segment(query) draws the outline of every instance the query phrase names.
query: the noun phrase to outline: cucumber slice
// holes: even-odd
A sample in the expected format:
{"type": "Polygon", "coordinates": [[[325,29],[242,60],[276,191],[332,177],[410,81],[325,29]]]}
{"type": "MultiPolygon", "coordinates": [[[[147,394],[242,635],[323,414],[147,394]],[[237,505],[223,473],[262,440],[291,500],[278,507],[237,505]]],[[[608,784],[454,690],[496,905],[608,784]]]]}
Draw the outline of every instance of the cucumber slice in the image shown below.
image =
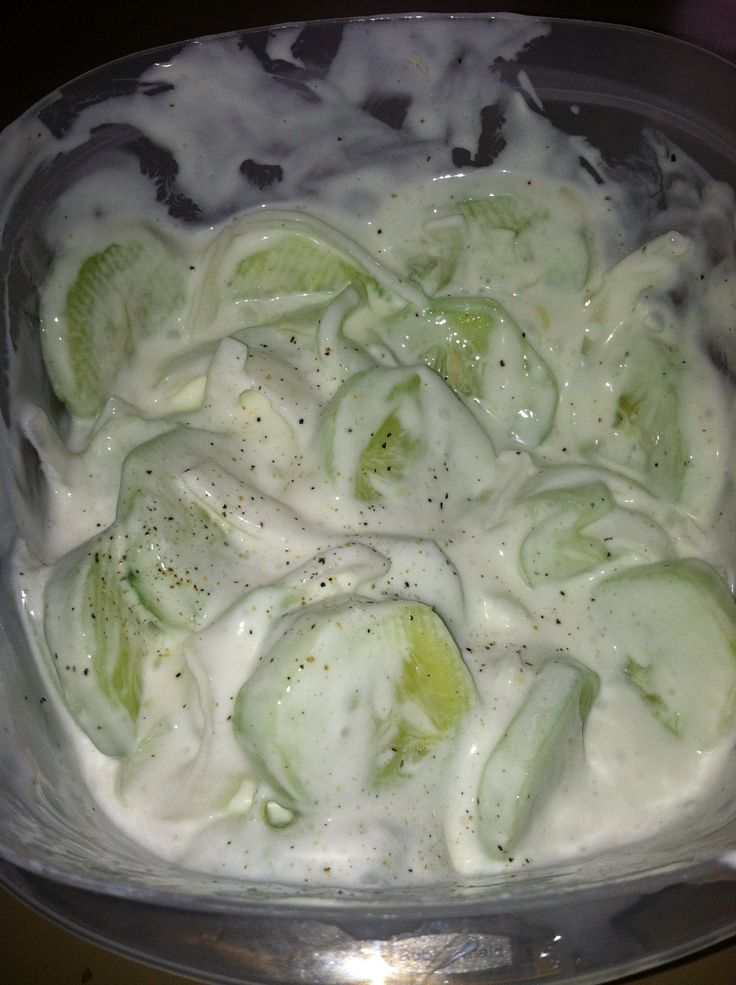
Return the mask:
{"type": "Polygon", "coordinates": [[[548,215],[521,232],[516,242],[517,255],[529,265],[535,265],[541,269],[543,282],[546,286],[566,290],[582,290],[588,281],[592,265],[591,252],[585,227],[560,221],[560,216],[548,215]]]}
{"type": "Polygon", "coordinates": [[[610,550],[600,538],[585,533],[589,526],[612,511],[617,505],[608,487],[603,482],[593,482],[581,486],[544,491],[529,497],[526,503],[536,521],[531,531],[524,539],[520,548],[520,565],[525,579],[531,587],[548,581],[559,581],[575,577],[603,563],[610,550]]]}
{"type": "Polygon", "coordinates": [[[355,281],[364,279],[364,273],[342,255],[312,235],[296,232],[284,232],[268,236],[266,247],[244,257],[237,262],[229,281],[231,297],[236,303],[257,300],[277,300],[289,295],[337,294],[355,281]]]}
{"type": "Polygon", "coordinates": [[[676,355],[670,347],[655,339],[641,338],[622,367],[625,372],[625,380],[618,398],[614,429],[616,435],[615,446],[608,445],[607,451],[623,464],[633,464],[639,467],[645,478],[645,484],[655,492],[676,502],[680,497],[685,479],[686,458],[679,420],[681,393],[676,355]]]}
{"type": "Polygon", "coordinates": [[[124,544],[118,532],[113,529],[68,556],[52,575],[45,592],[44,633],[64,698],[75,720],[101,752],[111,756],[125,756],[133,748],[136,736],[136,724],[143,696],[145,668],[148,662],[164,659],[173,662],[181,642],[180,634],[164,628],[141,602],[126,576],[120,561],[124,553],[124,544]]]}
{"type": "Polygon", "coordinates": [[[243,592],[242,585],[252,577],[258,562],[251,555],[252,539],[245,533],[252,489],[211,464],[212,434],[181,426],[136,448],[126,459],[123,466],[116,523],[124,548],[121,564],[130,585],[158,622],[191,630],[201,630],[243,592]],[[206,477],[213,479],[209,491],[206,477]]]}
{"type": "Polygon", "coordinates": [[[192,498],[182,494],[175,488],[142,489],[138,495],[128,496],[127,505],[128,513],[120,524],[121,534],[125,541],[125,568],[128,580],[141,602],[155,618],[168,625],[199,629],[206,625],[212,617],[212,596],[235,553],[230,540],[211,514],[192,498]]]}
{"type": "Polygon", "coordinates": [[[544,200],[516,194],[497,194],[469,199],[452,205],[452,213],[442,213],[436,222],[448,221],[453,214],[463,218],[465,227],[464,248],[461,255],[452,244],[445,261],[445,266],[454,259],[454,266],[462,267],[461,279],[470,291],[493,294],[503,286],[512,294],[532,289],[539,281],[548,287],[581,290],[588,280],[591,267],[591,252],[586,220],[581,203],[569,188],[554,187],[545,190],[544,200]]]}
{"type": "Polygon", "coordinates": [[[461,260],[466,241],[466,227],[461,215],[451,215],[425,222],[423,235],[414,252],[406,261],[405,266],[408,277],[422,286],[427,295],[432,296],[445,289],[452,279],[461,260]]]}
{"type": "Polygon", "coordinates": [[[146,229],[140,228],[122,233],[102,249],[84,259],[77,254],[62,255],[53,266],[43,292],[41,331],[43,355],[54,392],[71,412],[81,417],[94,417],[113,393],[115,378],[142,338],[162,330],[183,308],[185,294],[184,277],[172,252],[164,241],[146,229]]]}
{"type": "MultiPolygon", "coordinates": [[[[687,388],[692,385],[704,385],[700,376],[688,366],[688,351],[680,347],[673,326],[667,323],[674,293],[681,289],[682,259],[691,247],[685,237],[672,233],[649,242],[607,272],[600,290],[590,298],[590,314],[595,326],[584,342],[585,373],[596,373],[613,395],[607,432],[599,428],[590,449],[596,460],[623,468],[656,495],[676,504],[682,499],[688,471],[698,452],[688,417],[687,388]],[[652,319],[651,310],[659,314],[652,319]]],[[[593,410],[593,421],[601,415],[593,410]]]]}
{"type": "Polygon", "coordinates": [[[300,813],[323,809],[354,790],[364,796],[434,760],[430,754],[449,742],[476,699],[473,681],[450,635],[439,617],[426,605],[396,600],[373,602],[354,596],[323,604],[318,603],[280,621],[273,643],[264,649],[258,665],[237,696],[233,717],[234,727],[241,744],[263,778],[272,786],[279,806],[300,813]]]}
{"type": "Polygon", "coordinates": [[[462,404],[436,375],[424,367],[413,369],[376,367],[355,376],[342,386],[323,413],[319,431],[327,473],[339,487],[364,502],[413,500],[424,505],[434,503],[438,512],[452,512],[489,489],[496,466],[493,448],[485,433],[462,404]],[[448,473],[453,477],[454,500],[445,502],[443,477],[448,473]],[[463,435],[462,445],[456,440],[459,434],[463,435]],[[459,492],[463,503],[456,502],[459,492]]]}
{"type": "Polygon", "coordinates": [[[196,321],[202,324],[219,326],[214,333],[221,336],[252,327],[274,323],[302,312],[322,309],[352,284],[368,304],[390,296],[393,291],[380,281],[380,267],[355,246],[353,255],[348,251],[352,245],[327,225],[297,217],[295,212],[245,215],[221,232],[211,246],[196,321]]]}
{"type": "Polygon", "coordinates": [[[431,321],[445,329],[444,342],[424,354],[425,361],[439,372],[469,404],[488,431],[497,449],[516,446],[535,447],[542,443],[552,427],[557,401],[557,385],[553,375],[542,358],[523,336],[506,311],[495,302],[481,299],[451,299],[430,304],[426,314],[431,321]]]}
{"type": "Polygon", "coordinates": [[[636,567],[603,580],[596,591],[596,606],[601,627],[621,658],[621,671],[627,681],[639,694],[652,714],[673,734],[701,750],[711,749],[736,722],[736,604],[727,586],[713,569],[702,561],[687,559],[636,567]]]}
{"type": "Polygon", "coordinates": [[[389,414],[382,422],[366,444],[360,459],[355,485],[355,493],[359,499],[370,501],[380,498],[381,494],[395,484],[405,484],[408,474],[411,470],[414,459],[421,455],[423,444],[421,439],[418,400],[421,383],[419,375],[412,375],[396,385],[388,393],[388,404],[397,406],[397,410],[389,414]]]}
{"type": "Polygon", "coordinates": [[[608,465],[622,468],[655,495],[675,504],[681,498],[692,453],[686,446],[681,423],[685,377],[677,350],[662,340],[650,337],[637,331],[627,333],[604,346],[598,346],[585,358],[588,364],[600,364],[609,369],[606,380],[614,388],[615,400],[611,410],[610,428],[601,432],[590,452],[593,458],[608,465]]]}
{"type": "Polygon", "coordinates": [[[508,857],[522,838],[536,811],[554,787],[567,765],[581,754],[584,724],[599,690],[598,675],[580,663],[567,659],[546,661],[540,669],[520,707],[485,763],[478,786],[478,834],[489,856],[501,858],[508,857]]]}
{"type": "Polygon", "coordinates": [[[537,447],[547,436],[553,424],[558,395],[556,380],[545,362],[523,335],[505,310],[494,301],[478,298],[449,298],[430,303],[420,315],[414,314],[387,322],[385,330],[386,342],[402,362],[422,361],[437,372],[470,409],[490,435],[496,450],[520,447],[537,447]]]}
{"type": "Polygon", "coordinates": [[[471,199],[458,203],[458,210],[472,226],[478,227],[478,231],[498,229],[509,230],[517,236],[533,223],[545,217],[546,212],[530,201],[515,195],[492,195],[484,198],[471,199]]]}
{"type": "Polygon", "coordinates": [[[602,326],[608,326],[607,335],[612,329],[616,332],[634,320],[640,326],[647,321],[646,310],[654,297],[666,298],[682,284],[683,259],[692,248],[692,242],[683,234],[671,231],[644,244],[638,249],[627,255],[604,274],[600,286],[590,298],[588,306],[592,320],[602,326]]]}

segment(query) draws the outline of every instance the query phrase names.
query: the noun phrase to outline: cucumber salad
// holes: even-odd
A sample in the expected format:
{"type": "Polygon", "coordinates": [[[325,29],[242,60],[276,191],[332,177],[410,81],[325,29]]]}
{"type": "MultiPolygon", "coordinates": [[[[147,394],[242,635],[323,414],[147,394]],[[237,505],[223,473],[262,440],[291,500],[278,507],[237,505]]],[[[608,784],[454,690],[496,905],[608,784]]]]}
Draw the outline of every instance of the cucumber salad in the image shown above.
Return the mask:
{"type": "MultiPolygon", "coordinates": [[[[650,836],[684,817],[715,787],[736,738],[736,609],[733,587],[734,389],[696,328],[735,317],[734,255],[712,250],[705,232],[710,221],[733,231],[733,195],[714,181],[682,197],[643,241],[631,242],[631,204],[615,181],[588,168],[518,167],[509,147],[491,167],[384,186],[380,210],[353,211],[306,198],[250,209],[206,227],[153,218],[85,214],[62,238],[43,286],[40,316],[43,356],[51,386],[69,421],[63,437],[37,405],[24,409],[24,433],[38,451],[48,489],[44,564],[20,544],[15,578],[30,636],[55,686],[86,780],[111,820],[152,851],[198,869],[283,882],[361,886],[439,881],[576,858],[650,836]]],[[[660,172],[676,185],[675,154],[654,140],[660,172]]]]}

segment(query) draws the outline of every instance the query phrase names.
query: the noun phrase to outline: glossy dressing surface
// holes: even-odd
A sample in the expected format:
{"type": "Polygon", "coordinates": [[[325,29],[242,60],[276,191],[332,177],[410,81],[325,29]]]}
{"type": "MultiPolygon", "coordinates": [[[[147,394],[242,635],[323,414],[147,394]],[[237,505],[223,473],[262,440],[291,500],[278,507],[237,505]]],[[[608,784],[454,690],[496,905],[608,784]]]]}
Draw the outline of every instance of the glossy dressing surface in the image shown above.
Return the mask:
{"type": "Polygon", "coordinates": [[[656,134],[647,140],[649,173],[612,169],[589,144],[553,129],[528,81],[512,96],[500,78],[473,72],[483,32],[507,59],[541,28],[513,21],[469,26],[454,67],[439,52],[446,24],[393,41],[415,51],[401,80],[406,102],[377,102],[374,80],[351,73],[362,26],[352,26],[311,102],[294,78],[286,85],[261,71],[294,41],[288,31],[275,35],[267,52],[245,52],[235,39],[190,48],[151,71],[150,86],[174,80],[177,96],[167,104],[138,95],[124,108],[125,118],[158,135],[180,164],[166,215],[148,215],[149,179],[118,163],[75,184],[57,201],[44,230],[54,259],[41,292],[44,354],[54,390],[72,413],[63,443],[39,406],[23,406],[19,424],[40,455],[49,491],[45,530],[18,547],[16,583],[37,653],[70,710],[69,733],[93,794],[112,821],[156,852],[188,866],[250,878],[358,886],[434,882],[589,855],[682,821],[715,789],[734,737],[733,519],[726,507],[733,472],[732,397],[710,341],[733,313],[733,195],[656,134]],[[229,73],[250,57],[255,109],[218,131],[218,181],[210,181],[212,132],[201,92],[227,99],[229,73]],[[469,106],[504,98],[502,137],[475,113],[448,115],[433,93],[451,80],[469,106]],[[329,91],[338,80],[364,113],[346,148],[329,91]],[[282,156],[293,100],[301,100],[315,142],[282,156]],[[273,132],[261,159],[243,158],[243,131],[260,121],[273,132]],[[413,140],[388,139],[393,113],[413,140]],[[356,146],[387,150],[356,164],[356,146]],[[327,140],[334,146],[330,173],[321,160],[327,140]]]}

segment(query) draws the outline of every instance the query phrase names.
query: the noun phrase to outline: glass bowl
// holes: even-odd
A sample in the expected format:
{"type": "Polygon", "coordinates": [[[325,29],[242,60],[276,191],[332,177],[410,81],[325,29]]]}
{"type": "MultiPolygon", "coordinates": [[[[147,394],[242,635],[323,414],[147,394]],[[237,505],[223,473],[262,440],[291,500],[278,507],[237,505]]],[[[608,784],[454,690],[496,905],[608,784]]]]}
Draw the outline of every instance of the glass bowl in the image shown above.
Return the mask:
{"type": "MultiPolygon", "coordinates": [[[[280,26],[214,37],[137,54],[88,73],[38,103],[0,136],[3,371],[0,381],[3,468],[2,550],[6,561],[18,528],[30,542],[43,523],[43,482],[36,453],[18,427],[18,405],[30,396],[63,426],[43,369],[38,332],[38,286],[52,259],[41,230],[61,197],[99,169],[133,171],[152,214],[160,210],[191,226],[214,224],[232,213],[329,182],[339,197],[356,193],[349,180],[366,167],[407,168],[422,160],[423,174],[453,166],[480,165],[492,133],[483,130],[483,109],[517,90],[559,129],[594,144],[612,166],[640,167],[642,129],[656,128],[715,177],[736,187],[736,66],[684,42],[636,29],[576,21],[497,15],[404,15],[280,26]],[[421,132],[408,108],[411,98],[425,99],[432,122],[421,132]],[[410,81],[421,64],[426,82],[410,81]]],[[[64,926],[131,957],[208,981],[286,983],[411,982],[598,982],[643,970],[724,939],[736,931],[736,776],[726,777],[723,793],[704,805],[697,825],[591,858],[475,881],[399,890],[335,890],[252,883],[185,870],[155,857],[104,822],[83,784],[45,681],[31,656],[14,600],[4,593],[0,634],[0,878],[12,892],[64,926]]],[[[736,324],[713,342],[734,381],[736,324]]],[[[98,208],[120,208],[113,180],[98,208]]]]}

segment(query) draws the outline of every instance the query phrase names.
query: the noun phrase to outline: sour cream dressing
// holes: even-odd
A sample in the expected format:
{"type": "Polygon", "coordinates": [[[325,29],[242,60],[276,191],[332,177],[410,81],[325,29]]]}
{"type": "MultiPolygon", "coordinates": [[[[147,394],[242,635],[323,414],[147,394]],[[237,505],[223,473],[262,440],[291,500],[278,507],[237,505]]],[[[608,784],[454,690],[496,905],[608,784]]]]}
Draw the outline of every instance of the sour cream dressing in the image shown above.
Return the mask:
{"type": "MultiPolygon", "coordinates": [[[[395,144],[379,166],[356,164],[337,145],[334,172],[319,180],[316,139],[263,203],[242,201],[230,178],[209,182],[200,84],[205,78],[219,101],[236,69],[232,51],[193,45],[160,71],[176,81],[176,104],[167,117],[158,102],[139,96],[123,110],[175,146],[182,187],[208,188],[199,203],[215,221],[188,226],[158,214],[148,221],[140,173],[111,165],[68,189],[49,217],[48,238],[59,258],[43,291],[47,334],[84,260],[146,231],[162,242],[182,284],[177,300],[118,367],[99,412],[73,415],[63,442],[38,406],[25,407],[22,426],[42,459],[50,500],[41,563],[22,542],[17,551],[16,586],[39,660],[67,698],[59,703],[86,781],[112,822],[156,853],[195,868],[260,880],[351,885],[430,882],[579,857],[653,835],[693,810],[718,781],[736,734],[733,718],[707,749],[689,742],[651,710],[658,699],[634,685],[617,633],[596,599],[600,585],[635,568],[698,558],[733,588],[733,392],[702,346],[701,325],[729,325],[736,299],[733,254],[713,260],[714,227],[733,242],[733,192],[707,180],[696,195],[681,183],[670,147],[651,140],[672,203],[645,228],[630,191],[587,144],[556,131],[519,93],[506,102],[503,147],[488,167],[438,167],[443,119],[420,82],[410,106],[411,125],[423,133],[421,155],[395,144]],[[342,683],[325,685],[324,730],[297,736],[311,804],[289,795],[238,734],[239,694],[300,613],[354,600],[422,602],[443,620],[472,679],[474,701],[430,751],[392,781],[372,782],[373,729],[395,699],[378,690],[372,712],[355,712],[379,673],[318,649],[310,651],[342,683]],[[540,795],[517,843],[490,853],[479,828],[478,789],[483,770],[548,660],[572,660],[596,673],[599,686],[575,753],[560,748],[561,772],[540,795]],[[167,639],[143,665],[133,717],[116,705],[120,729],[101,749],[85,692],[71,679],[99,665],[100,638],[70,604],[65,632],[78,637],[79,667],[60,668],[53,607],[94,596],[107,618],[108,589],[89,588],[101,551],[135,551],[154,568],[127,580],[167,639]],[[295,286],[255,301],[241,261],[272,249],[264,280],[300,236],[316,246],[325,280],[305,291],[294,254],[295,286]],[[618,419],[641,389],[662,387],[651,408],[676,406],[677,466],[660,466],[646,439],[625,436],[618,419]],[[452,322],[465,302],[481,299],[480,320],[493,316],[493,347],[470,360],[482,368],[482,393],[457,377],[474,339],[474,320],[452,322]],[[404,434],[393,469],[366,466],[366,450],[381,427],[404,434]],[[188,569],[167,583],[173,604],[145,586],[172,571],[170,548],[188,569]],[[169,504],[194,504],[175,535],[161,534],[169,504]],[[591,488],[606,501],[598,514],[561,496],[591,488]],[[425,339],[448,322],[453,342],[430,352],[425,339]],[[181,114],[193,120],[187,149],[177,124],[181,114]],[[569,571],[547,570],[564,555],[569,571]],[[569,562],[565,537],[578,537],[569,562]]],[[[361,40],[351,33],[307,111],[326,140],[340,135],[332,76],[362,91],[341,62],[361,40]]],[[[246,128],[265,122],[288,132],[291,92],[272,93],[273,80],[252,64],[254,92],[246,128]]],[[[452,146],[477,143],[477,120],[459,114],[452,146]]],[[[242,157],[235,121],[221,160],[242,157]]],[[[432,77],[432,46],[416,58],[432,77]]],[[[415,706],[419,733],[432,727],[415,706]]]]}

